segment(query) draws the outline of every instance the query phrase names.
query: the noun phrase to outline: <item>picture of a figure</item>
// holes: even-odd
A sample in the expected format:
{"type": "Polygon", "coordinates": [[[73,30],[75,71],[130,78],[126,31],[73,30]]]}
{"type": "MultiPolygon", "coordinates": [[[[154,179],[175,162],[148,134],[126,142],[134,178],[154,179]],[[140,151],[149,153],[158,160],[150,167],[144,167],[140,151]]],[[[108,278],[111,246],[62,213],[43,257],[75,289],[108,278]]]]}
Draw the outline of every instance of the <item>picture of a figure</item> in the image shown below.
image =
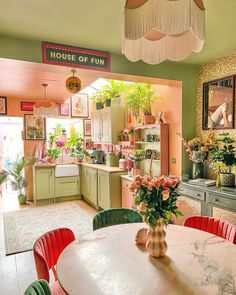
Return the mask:
{"type": "Polygon", "coordinates": [[[232,129],[234,126],[234,77],[229,77],[222,80],[206,83],[204,85],[204,91],[203,106],[204,110],[203,117],[203,129],[232,129]]]}

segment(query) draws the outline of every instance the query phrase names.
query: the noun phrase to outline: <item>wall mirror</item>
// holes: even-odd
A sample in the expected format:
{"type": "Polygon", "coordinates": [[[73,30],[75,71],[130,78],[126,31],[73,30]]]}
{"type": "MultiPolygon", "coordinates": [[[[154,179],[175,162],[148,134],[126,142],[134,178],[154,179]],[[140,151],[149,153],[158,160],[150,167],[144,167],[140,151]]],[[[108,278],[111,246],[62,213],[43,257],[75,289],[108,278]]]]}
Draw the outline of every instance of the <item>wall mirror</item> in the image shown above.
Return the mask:
{"type": "Polygon", "coordinates": [[[234,107],[235,97],[235,76],[231,76],[204,83],[203,86],[203,121],[202,123],[203,129],[234,129],[234,113],[235,105],[234,107]]]}

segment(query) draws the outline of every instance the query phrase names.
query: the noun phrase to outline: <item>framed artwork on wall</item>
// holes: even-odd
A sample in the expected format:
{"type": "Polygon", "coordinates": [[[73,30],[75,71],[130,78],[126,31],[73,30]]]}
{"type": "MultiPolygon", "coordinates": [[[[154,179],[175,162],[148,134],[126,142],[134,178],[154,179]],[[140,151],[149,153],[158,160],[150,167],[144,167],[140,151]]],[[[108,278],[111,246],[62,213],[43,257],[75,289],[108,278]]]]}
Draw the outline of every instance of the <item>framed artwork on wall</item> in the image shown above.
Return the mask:
{"type": "Polygon", "coordinates": [[[86,150],[91,149],[95,146],[94,145],[92,141],[91,137],[85,137],[84,140],[84,147],[86,150]]]}
{"type": "Polygon", "coordinates": [[[61,103],[59,106],[59,112],[60,116],[69,116],[69,104],[67,103],[61,103]]]}
{"type": "Polygon", "coordinates": [[[204,130],[209,129],[234,129],[234,120],[235,112],[234,114],[235,106],[235,76],[230,76],[224,78],[204,83],[203,86],[203,104],[202,123],[202,127],[204,130]]]}
{"type": "Polygon", "coordinates": [[[25,140],[45,140],[46,138],[46,127],[45,118],[36,116],[34,116],[31,114],[25,114],[24,117],[24,128],[25,140]]]}
{"type": "Polygon", "coordinates": [[[3,96],[0,96],[0,115],[6,115],[7,113],[7,97],[3,96]]]}
{"type": "Polygon", "coordinates": [[[84,136],[91,136],[91,119],[85,119],[84,118],[83,123],[84,136]]]}
{"type": "Polygon", "coordinates": [[[21,111],[33,111],[33,108],[35,103],[33,102],[21,102],[21,111]]]}
{"type": "Polygon", "coordinates": [[[87,94],[79,93],[74,95],[71,98],[71,117],[84,118],[88,118],[89,114],[89,105],[88,96],[87,94]]]}

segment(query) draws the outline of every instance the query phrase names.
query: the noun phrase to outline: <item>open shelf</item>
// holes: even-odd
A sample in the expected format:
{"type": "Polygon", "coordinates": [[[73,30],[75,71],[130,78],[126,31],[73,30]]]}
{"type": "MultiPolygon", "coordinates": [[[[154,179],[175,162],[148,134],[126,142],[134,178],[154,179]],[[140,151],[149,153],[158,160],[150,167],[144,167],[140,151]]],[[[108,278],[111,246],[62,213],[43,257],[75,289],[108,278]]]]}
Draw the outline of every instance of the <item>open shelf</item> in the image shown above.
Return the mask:
{"type": "MultiPolygon", "coordinates": [[[[156,162],[160,162],[160,160],[154,159],[151,161],[156,162]]],[[[152,159],[143,159],[145,160],[149,160],[150,161],[152,159]]]]}
{"type": "Polygon", "coordinates": [[[155,141],[151,142],[147,141],[136,141],[135,144],[147,144],[151,143],[152,144],[156,143],[157,144],[161,142],[159,141],[155,141]]]}
{"type": "Polygon", "coordinates": [[[139,125],[134,127],[134,130],[144,129],[159,128],[160,128],[160,124],[148,124],[144,125],[139,125]]]}

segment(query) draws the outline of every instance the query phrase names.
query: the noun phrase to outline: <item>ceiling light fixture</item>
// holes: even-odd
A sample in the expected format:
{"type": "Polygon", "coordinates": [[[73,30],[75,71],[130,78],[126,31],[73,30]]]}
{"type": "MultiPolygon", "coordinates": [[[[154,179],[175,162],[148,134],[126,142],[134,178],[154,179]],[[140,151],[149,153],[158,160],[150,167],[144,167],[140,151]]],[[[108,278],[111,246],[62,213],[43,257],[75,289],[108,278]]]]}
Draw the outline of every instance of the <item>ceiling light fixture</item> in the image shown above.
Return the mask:
{"type": "Polygon", "coordinates": [[[141,60],[149,64],[158,64],[168,59],[173,61],[177,61],[185,59],[193,52],[200,52],[203,47],[205,35],[205,8],[202,0],[126,0],[124,11],[123,30],[123,45],[122,52],[130,61],[134,62],[141,60]]]}
{"type": "Polygon", "coordinates": [[[48,117],[57,117],[58,115],[58,104],[50,100],[47,100],[46,95],[46,87],[49,85],[45,83],[41,85],[44,87],[44,99],[42,100],[38,100],[34,105],[34,114],[35,116],[48,117]]]}

